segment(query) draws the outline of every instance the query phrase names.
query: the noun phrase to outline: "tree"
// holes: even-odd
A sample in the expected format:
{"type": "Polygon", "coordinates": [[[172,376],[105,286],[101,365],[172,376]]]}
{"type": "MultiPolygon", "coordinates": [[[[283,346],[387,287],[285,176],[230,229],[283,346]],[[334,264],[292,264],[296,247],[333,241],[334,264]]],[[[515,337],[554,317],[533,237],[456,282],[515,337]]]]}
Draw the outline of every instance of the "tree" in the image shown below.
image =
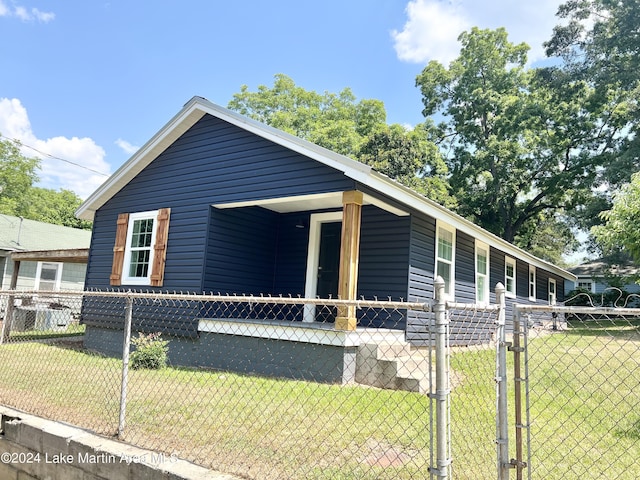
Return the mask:
{"type": "Polygon", "coordinates": [[[450,195],[447,177],[447,167],[437,147],[429,138],[431,128],[429,124],[422,124],[409,131],[398,124],[394,124],[371,134],[362,146],[358,155],[359,161],[369,165],[379,172],[384,174],[449,208],[456,207],[456,199],[450,195]]]}
{"type": "MultiPolygon", "coordinates": [[[[601,94],[585,82],[566,78],[556,69],[526,69],[528,46],[523,43],[515,45],[508,41],[506,29],[484,30],[475,28],[459,36],[462,46],[460,56],[446,68],[435,60],[429,63],[415,81],[422,91],[425,116],[442,116],[439,144],[450,172],[450,183],[459,205],[458,212],[508,241],[516,243],[525,248],[535,243],[530,235],[543,231],[537,228],[543,218],[550,225],[559,226],[559,219],[584,203],[591,196],[599,169],[609,160],[617,126],[614,115],[609,115],[611,121],[602,122],[609,111],[618,108],[615,99],[601,98],[601,94]]],[[[568,228],[555,228],[556,234],[568,236],[563,245],[571,247],[568,228]]]]}
{"type": "Polygon", "coordinates": [[[31,187],[23,199],[18,210],[19,215],[33,220],[75,228],[90,230],[92,225],[89,221],[81,220],[75,217],[75,212],[82,203],[82,199],[73,192],[69,190],[62,189],[58,191],[39,187],[31,187]]]}
{"type": "Polygon", "coordinates": [[[257,92],[250,92],[245,84],[227,105],[230,109],[324,147],[372,166],[377,170],[442,204],[452,206],[455,202],[449,191],[446,166],[431,139],[432,129],[428,124],[420,125],[410,131],[397,124],[387,126],[385,109],[382,101],[370,99],[357,100],[351,90],[346,88],[337,94],[326,92],[321,94],[298,87],[288,76],[277,74],[272,88],[260,85],[257,92]]]}
{"type": "Polygon", "coordinates": [[[303,89],[295,84],[292,79],[282,74],[277,74],[272,88],[260,84],[257,92],[250,92],[247,86],[243,85],[240,92],[234,95],[227,107],[254,119],[344,155],[355,156],[364,140],[369,135],[385,125],[386,113],[383,103],[378,100],[362,100],[358,102],[350,89],[345,88],[339,94],[327,93],[321,94],[303,89]]]}
{"type": "Polygon", "coordinates": [[[628,184],[624,185],[614,196],[612,208],[602,214],[605,224],[593,227],[592,232],[602,246],[604,251],[608,253],[629,254],[636,262],[640,262],[640,230],[638,226],[640,222],[640,173],[635,173],[628,184]]]}
{"type": "Polygon", "coordinates": [[[26,192],[37,179],[36,171],[40,164],[38,159],[26,157],[20,153],[19,144],[8,140],[0,140],[0,213],[14,215],[18,210],[18,206],[21,202],[26,192]]]}
{"type": "Polygon", "coordinates": [[[75,212],[82,202],[76,194],[68,190],[58,191],[32,186],[38,179],[36,172],[40,165],[40,161],[35,158],[26,157],[21,153],[17,142],[7,140],[0,142],[0,213],[27,218],[33,220],[77,228],[90,229],[92,223],[75,218],[75,212]]]}
{"type": "MultiPolygon", "coordinates": [[[[568,77],[586,82],[604,96],[615,97],[620,108],[615,112],[621,125],[617,132],[618,138],[615,162],[600,172],[600,183],[608,186],[610,192],[630,180],[630,173],[640,170],[640,109],[638,103],[640,96],[640,6],[640,0],[570,0],[560,6],[557,16],[564,22],[554,28],[552,38],[545,44],[548,56],[560,56],[564,62],[563,69],[568,77]]],[[[599,208],[610,208],[611,197],[606,193],[599,199],[599,208]]],[[[597,215],[590,215],[586,218],[598,219],[597,215]]]]}

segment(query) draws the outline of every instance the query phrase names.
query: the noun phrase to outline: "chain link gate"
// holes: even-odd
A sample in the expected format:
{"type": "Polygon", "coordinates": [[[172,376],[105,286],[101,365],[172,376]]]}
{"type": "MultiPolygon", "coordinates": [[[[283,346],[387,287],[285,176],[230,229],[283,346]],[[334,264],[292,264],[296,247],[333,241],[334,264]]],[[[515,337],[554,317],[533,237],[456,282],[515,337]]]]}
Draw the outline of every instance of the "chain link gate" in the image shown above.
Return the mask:
{"type": "Polygon", "coordinates": [[[513,341],[506,345],[512,354],[513,390],[508,396],[513,402],[513,411],[508,413],[514,435],[513,458],[500,457],[499,479],[509,478],[509,471],[518,479],[554,479],[577,478],[640,479],[640,465],[637,460],[640,455],[640,309],[626,306],[638,301],[630,297],[621,301],[621,295],[613,307],[595,306],[589,300],[583,301],[572,299],[572,303],[588,303],[582,306],[515,305],[513,341]]]}

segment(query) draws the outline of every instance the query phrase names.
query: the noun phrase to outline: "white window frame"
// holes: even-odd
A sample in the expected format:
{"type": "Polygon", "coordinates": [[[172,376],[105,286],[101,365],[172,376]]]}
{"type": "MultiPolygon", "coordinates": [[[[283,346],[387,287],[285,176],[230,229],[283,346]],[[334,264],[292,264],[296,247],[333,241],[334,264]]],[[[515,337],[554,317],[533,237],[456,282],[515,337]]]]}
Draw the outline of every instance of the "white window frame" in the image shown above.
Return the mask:
{"type": "Polygon", "coordinates": [[[592,280],[578,280],[577,283],[577,288],[583,288],[591,292],[591,293],[595,293],[595,282],[592,280]],[[581,287],[580,284],[588,284],[589,286],[588,288],[584,287],[581,287]]]}
{"type": "Polygon", "coordinates": [[[528,293],[530,301],[536,301],[537,297],[537,278],[536,267],[532,265],[529,266],[528,281],[528,293]]]}
{"type": "Polygon", "coordinates": [[[508,297],[516,297],[517,293],[516,286],[516,279],[517,275],[516,264],[516,260],[511,257],[505,256],[505,295],[508,297]],[[508,266],[511,265],[513,270],[513,275],[511,276],[508,275],[508,266]],[[512,279],[511,285],[511,289],[508,288],[509,284],[508,279],[512,279]]]}
{"type": "Polygon", "coordinates": [[[455,298],[455,269],[456,247],[456,229],[453,227],[441,221],[436,221],[435,251],[434,276],[435,279],[438,275],[438,266],[441,262],[449,265],[450,271],[450,277],[448,282],[445,281],[445,297],[451,300],[455,298]],[[451,260],[439,257],[439,243],[441,232],[446,232],[451,234],[451,260]]]}
{"type": "Polygon", "coordinates": [[[61,282],[63,266],[63,263],[57,262],[45,262],[39,261],[37,263],[35,281],[35,290],[40,290],[40,287],[42,271],[45,265],[50,266],[55,266],[56,270],[56,274],[54,282],[54,286],[52,291],[59,291],[61,286],[61,282]]]}
{"type": "Polygon", "coordinates": [[[549,278],[548,283],[548,299],[549,305],[556,305],[557,301],[557,287],[556,280],[552,278],[549,278]]]}
{"type": "Polygon", "coordinates": [[[128,224],[124,258],[122,273],[122,284],[135,285],[151,285],[151,277],[153,268],[154,254],[154,249],[158,223],[158,210],[149,211],[133,213],[129,215],[129,220],[128,224]],[[132,248],[131,244],[134,228],[134,223],[140,220],[153,220],[151,243],[150,247],[144,249],[149,249],[149,265],[146,277],[133,277],[129,275],[131,262],[132,251],[143,250],[142,248],[132,248]]]}
{"type": "Polygon", "coordinates": [[[490,246],[480,241],[476,240],[475,243],[475,280],[476,302],[480,304],[488,304],[490,300],[490,246]],[[478,253],[483,250],[486,254],[486,270],[484,274],[479,271],[478,253]],[[481,280],[483,281],[484,285],[482,291],[478,288],[481,280]],[[481,292],[484,299],[480,298],[481,292]]]}

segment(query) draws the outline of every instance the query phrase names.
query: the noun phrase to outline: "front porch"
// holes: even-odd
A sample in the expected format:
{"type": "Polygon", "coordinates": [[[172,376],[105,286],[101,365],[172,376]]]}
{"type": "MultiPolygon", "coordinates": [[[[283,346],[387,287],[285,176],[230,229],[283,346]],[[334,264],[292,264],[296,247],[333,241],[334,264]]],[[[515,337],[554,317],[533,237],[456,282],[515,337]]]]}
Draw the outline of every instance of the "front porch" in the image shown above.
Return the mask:
{"type": "MultiPolygon", "coordinates": [[[[408,294],[408,271],[410,218],[407,212],[379,199],[358,190],[211,205],[209,231],[205,257],[203,292],[235,295],[276,296],[287,295],[309,299],[317,298],[351,300],[362,298],[406,299],[408,294]]],[[[396,318],[385,323],[373,323],[350,308],[320,309],[308,302],[301,311],[287,314],[286,320],[331,323],[336,330],[354,331],[358,326],[405,330],[405,319],[396,318]]]]}

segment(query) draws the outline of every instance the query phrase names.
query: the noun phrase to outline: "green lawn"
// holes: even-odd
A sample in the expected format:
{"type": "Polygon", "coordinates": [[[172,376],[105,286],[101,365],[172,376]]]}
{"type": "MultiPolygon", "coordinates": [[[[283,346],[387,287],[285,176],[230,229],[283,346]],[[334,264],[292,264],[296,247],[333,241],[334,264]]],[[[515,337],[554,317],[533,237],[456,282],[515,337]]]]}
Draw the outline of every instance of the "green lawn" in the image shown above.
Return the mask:
{"type": "MultiPolygon", "coordinates": [[[[150,449],[172,453],[211,467],[253,478],[397,479],[428,478],[430,431],[429,401],[424,395],[356,386],[338,386],[299,381],[269,379],[222,372],[169,368],[158,371],[131,371],[125,440],[150,449]]],[[[534,478],[640,478],[639,454],[640,434],[640,345],[636,330],[613,336],[604,331],[599,335],[577,335],[575,330],[538,337],[530,341],[532,467],[534,478]]],[[[112,435],[117,431],[121,367],[120,361],[43,343],[23,342],[0,346],[0,403],[112,435]]],[[[453,351],[451,361],[453,389],[451,399],[453,478],[495,478],[495,358],[493,349],[453,351]]],[[[510,374],[509,401],[513,406],[513,382],[510,374]]],[[[511,427],[511,451],[515,452],[511,427]]]]}

